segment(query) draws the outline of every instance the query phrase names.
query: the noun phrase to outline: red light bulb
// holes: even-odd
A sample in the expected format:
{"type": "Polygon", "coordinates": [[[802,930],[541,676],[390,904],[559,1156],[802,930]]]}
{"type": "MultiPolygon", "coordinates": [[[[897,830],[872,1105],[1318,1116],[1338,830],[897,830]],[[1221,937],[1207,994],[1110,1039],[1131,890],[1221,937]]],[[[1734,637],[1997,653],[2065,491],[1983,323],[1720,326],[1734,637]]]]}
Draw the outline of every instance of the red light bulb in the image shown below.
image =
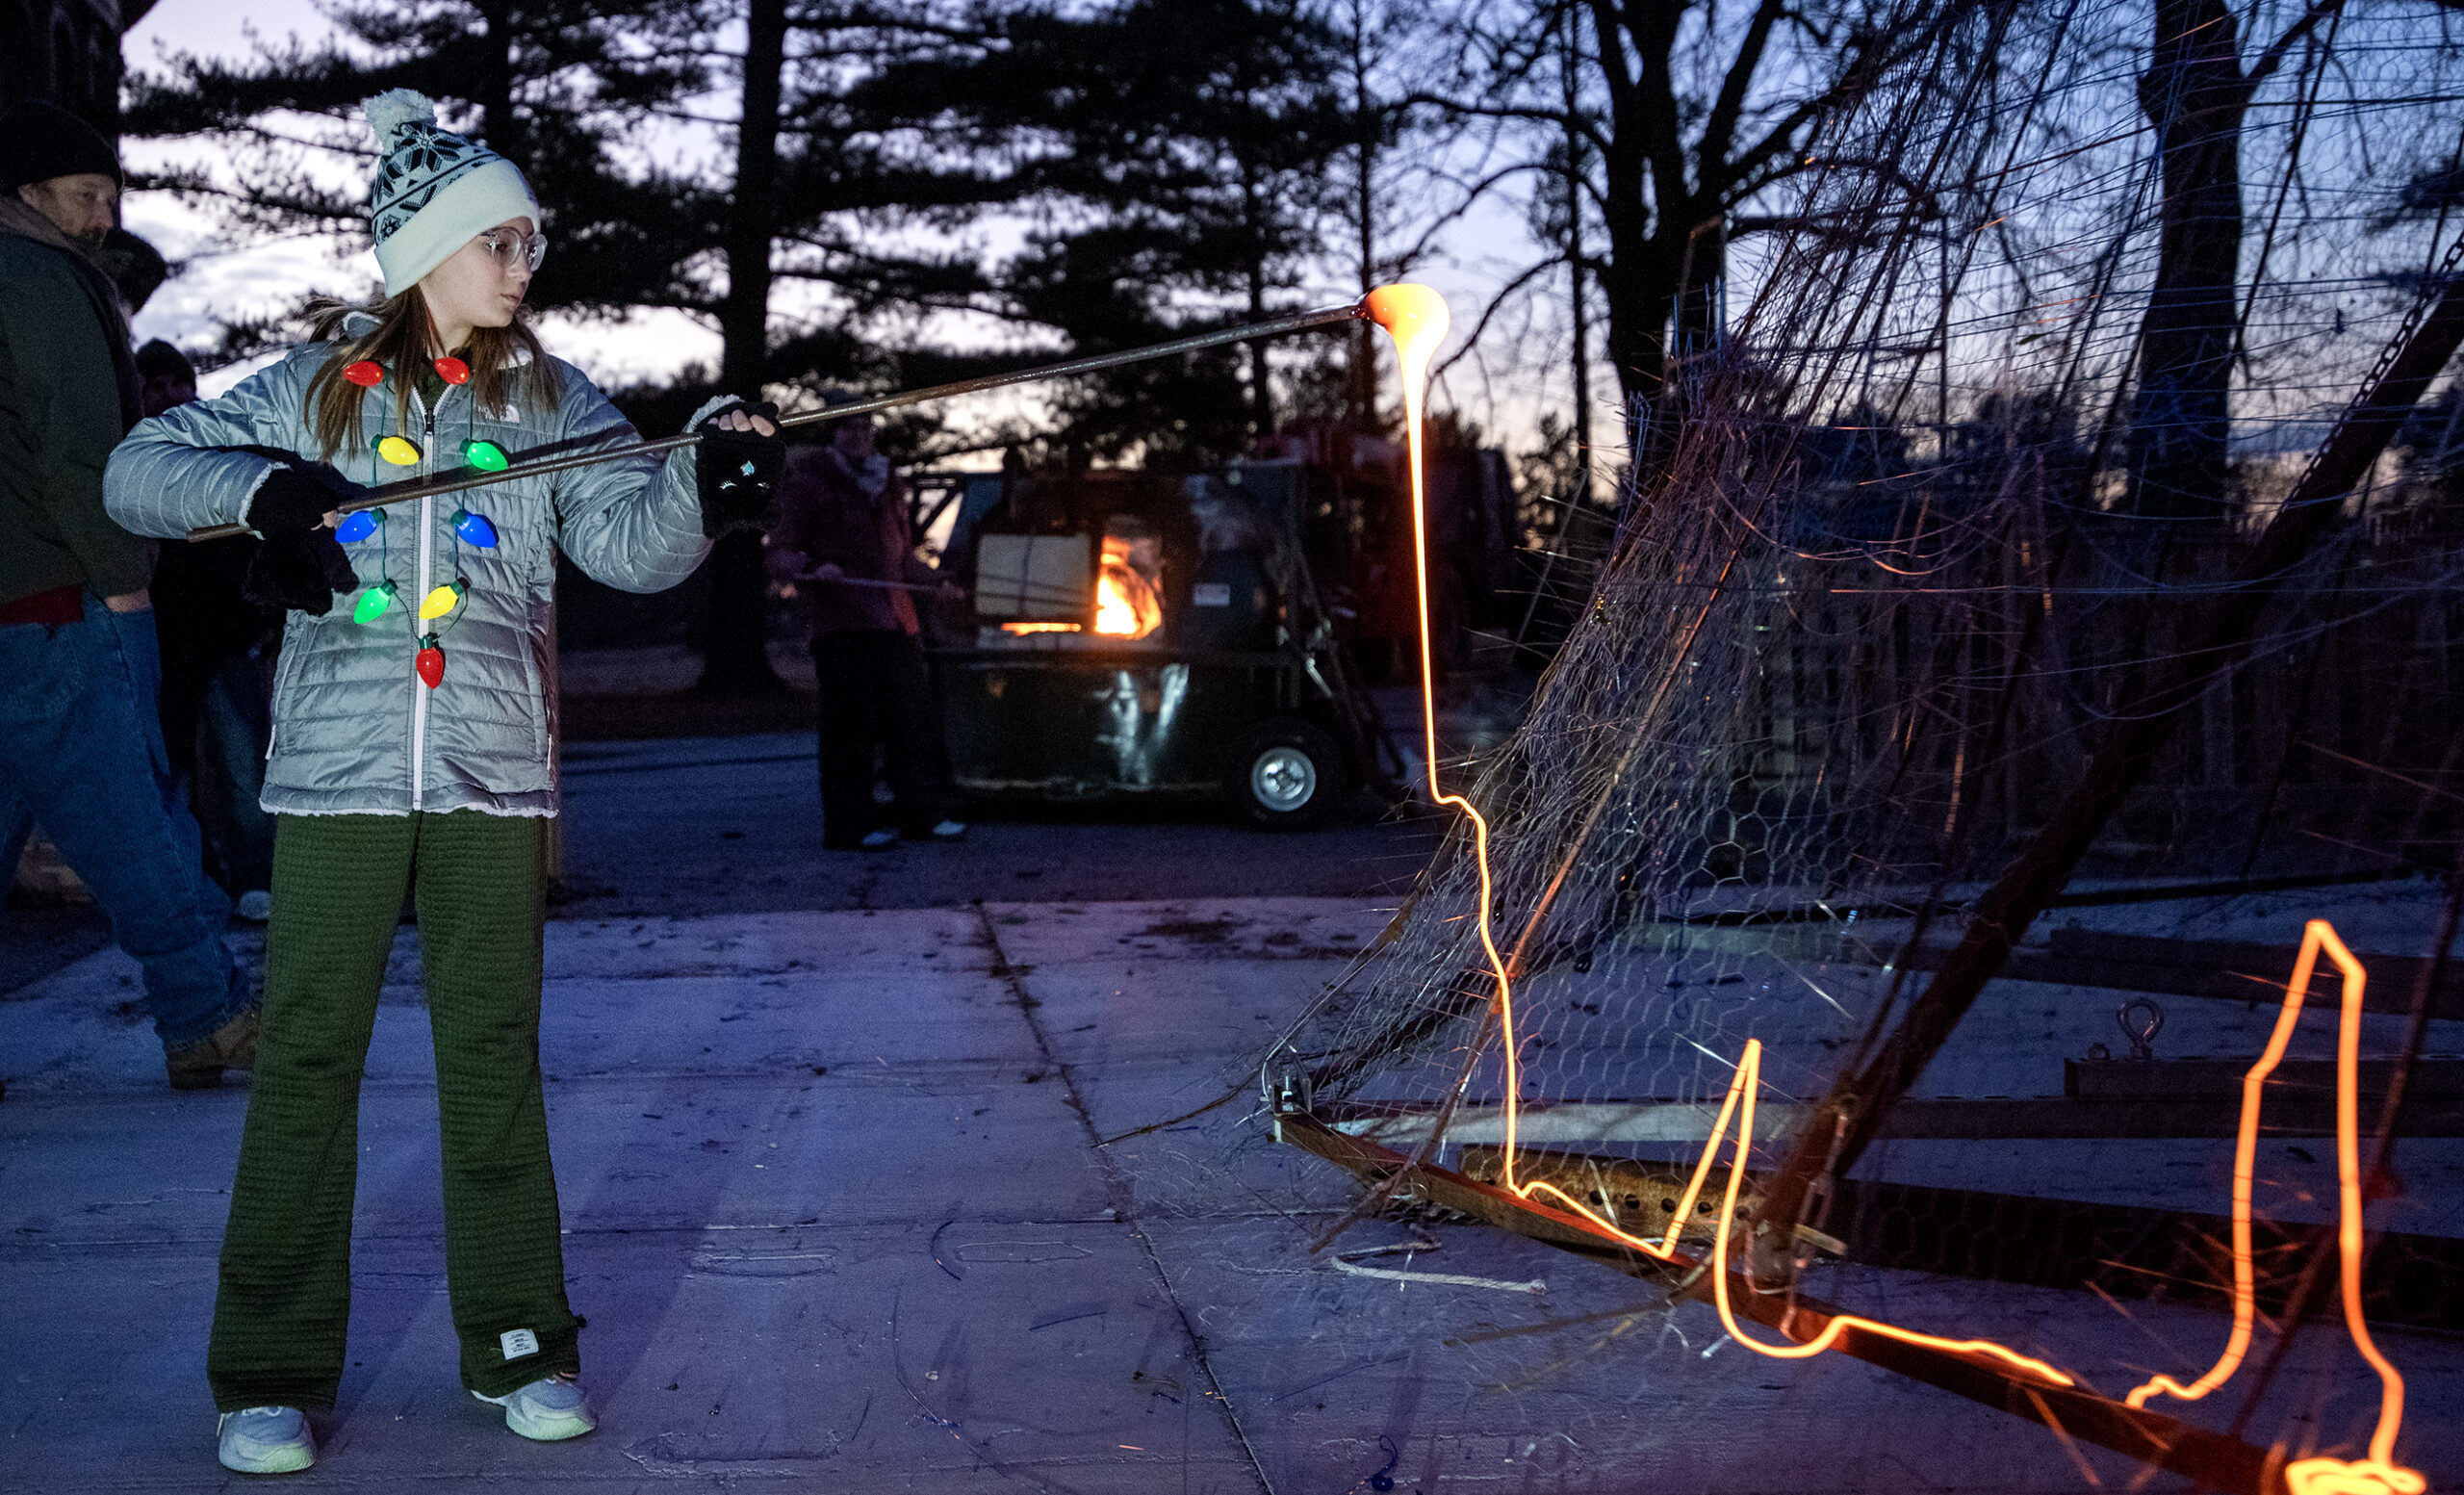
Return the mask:
{"type": "Polygon", "coordinates": [[[468,382],[472,376],[468,364],[459,358],[448,355],[435,359],[433,366],[439,376],[449,385],[460,385],[468,382]]]}
{"type": "Polygon", "coordinates": [[[372,388],[381,383],[384,374],[381,365],[372,360],[361,360],[348,365],[343,372],[343,375],[347,381],[364,389],[372,388]]]}
{"type": "Polygon", "coordinates": [[[422,646],[415,657],[415,667],[419,676],[428,688],[435,689],[441,684],[446,663],[445,655],[437,640],[437,635],[432,633],[423,636],[422,646]]]}

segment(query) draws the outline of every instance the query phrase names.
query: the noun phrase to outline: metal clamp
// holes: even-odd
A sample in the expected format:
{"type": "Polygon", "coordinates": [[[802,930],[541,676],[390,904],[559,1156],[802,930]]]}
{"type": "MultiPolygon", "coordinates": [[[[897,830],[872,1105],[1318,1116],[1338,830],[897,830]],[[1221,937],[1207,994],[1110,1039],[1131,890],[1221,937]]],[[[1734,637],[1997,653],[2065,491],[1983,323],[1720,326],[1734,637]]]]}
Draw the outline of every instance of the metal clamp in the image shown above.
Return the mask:
{"type": "Polygon", "coordinates": [[[2161,1006],[2151,998],[2136,996],[2117,1010],[2117,1021],[2131,1046],[2131,1060],[2147,1061],[2153,1059],[2152,1043],[2164,1027],[2165,1014],[2161,1006]],[[2133,1014],[2143,1009],[2145,1014],[2144,1021],[2134,1021],[2133,1014]]]}
{"type": "Polygon", "coordinates": [[[1259,1074],[1261,1102],[1272,1120],[1275,1141],[1282,1142],[1281,1120],[1284,1116],[1305,1114],[1310,1110],[1311,1097],[1308,1074],[1296,1050],[1286,1044],[1280,1047],[1262,1064],[1259,1074]]]}

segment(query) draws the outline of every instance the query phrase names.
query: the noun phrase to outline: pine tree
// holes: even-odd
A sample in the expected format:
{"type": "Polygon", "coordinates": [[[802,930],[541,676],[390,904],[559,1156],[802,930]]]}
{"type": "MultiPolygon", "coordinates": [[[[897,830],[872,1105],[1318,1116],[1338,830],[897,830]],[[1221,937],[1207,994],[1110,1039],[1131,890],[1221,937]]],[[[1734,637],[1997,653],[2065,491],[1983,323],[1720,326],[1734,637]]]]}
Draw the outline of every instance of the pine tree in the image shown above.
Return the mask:
{"type": "MultiPolygon", "coordinates": [[[[1073,352],[1096,351],[1155,342],[1206,325],[1259,319],[1290,308],[1307,265],[1322,250],[1330,197],[1344,186],[1332,168],[1355,138],[1338,82],[1341,55],[1336,35],[1292,0],[1138,0],[1093,14],[1040,13],[1014,17],[1000,46],[962,67],[901,69],[891,86],[948,99],[948,129],[1017,160],[1014,184],[1037,219],[1023,248],[999,269],[999,291],[1016,322],[1058,329],[1073,352]]],[[[1225,456],[1275,425],[1276,383],[1268,348],[1251,344],[1245,355],[1221,351],[1118,371],[1062,395],[1053,444],[1084,456],[1225,456]]]]}
{"type": "Polygon", "coordinates": [[[321,45],[262,43],[244,63],[180,55],[163,76],[140,76],[130,89],[123,127],[132,138],[217,135],[230,143],[227,173],[191,168],[137,184],[171,190],[221,216],[227,229],[242,239],[315,233],[347,240],[366,233],[365,179],[373,149],[357,111],[367,96],[399,86],[437,98],[447,122],[468,129],[524,167],[552,226],[555,248],[531,288],[534,308],[602,311],[683,300],[678,267],[696,249],[707,193],[674,172],[627,167],[621,155],[654,109],[672,106],[706,82],[700,60],[639,44],[647,32],[673,18],[656,4],[617,9],[581,0],[412,0],[340,6],[331,13],[339,35],[321,45]]]}
{"type": "MultiPolygon", "coordinates": [[[[721,387],[739,392],[848,380],[893,384],[921,370],[942,373],[951,356],[916,338],[915,322],[936,310],[967,305],[989,286],[973,255],[932,246],[1016,192],[1007,169],[970,150],[943,150],[936,125],[941,108],[931,96],[883,85],[897,67],[961,69],[980,60],[1000,36],[999,11],[917,0],[826,0],[791,6],[784,0],[746,0],[741,49],[731,57],[735,107],[732,177],[710,236],[722,254],[686,269],[722,335],[721,387]],[[774,305],[782,283],[814,292],[823,309],[799,330],[779,337],[774,305]]],[[[766,581],[757,534],[723,538],[709,562],[700,690],[714,695],[757,694],[783,689],[766,657],[766,581]]],[[[728,32],[734,10],[718,5],[700,12],[697,36],[708,46],[728,32]]]]}

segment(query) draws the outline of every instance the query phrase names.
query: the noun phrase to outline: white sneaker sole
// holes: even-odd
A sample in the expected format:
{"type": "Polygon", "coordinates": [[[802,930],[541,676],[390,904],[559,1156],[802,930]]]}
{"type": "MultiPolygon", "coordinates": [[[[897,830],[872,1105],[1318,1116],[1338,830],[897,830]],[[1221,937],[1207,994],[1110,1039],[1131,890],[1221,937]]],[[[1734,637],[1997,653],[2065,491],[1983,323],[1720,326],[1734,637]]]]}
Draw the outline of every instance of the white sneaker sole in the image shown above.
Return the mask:
{"type": "Polygon", "coordinates": [[[244,1437],[221,1440],[218,1424],[218,1458],[222,1466],[237,1473],[260,1475],[274,1475],[300,1472],[312,1467],[315,1461],[316,1450],[313,1442],[268,1444],[244,1437]]]}
{"type": "Polygon", "coordinates": [[[577,1437],[596,1430],[596,1419],[586,1411],[573,1414],[554,1414],[544,1417],[532,1415],[510,1395],[504,1398],[491,1398],[473,1391],[473,1397],[481,1403],[505,1408],[507,1429],[527,1439],[537,1441],[559,1441],[577,1437]]]}

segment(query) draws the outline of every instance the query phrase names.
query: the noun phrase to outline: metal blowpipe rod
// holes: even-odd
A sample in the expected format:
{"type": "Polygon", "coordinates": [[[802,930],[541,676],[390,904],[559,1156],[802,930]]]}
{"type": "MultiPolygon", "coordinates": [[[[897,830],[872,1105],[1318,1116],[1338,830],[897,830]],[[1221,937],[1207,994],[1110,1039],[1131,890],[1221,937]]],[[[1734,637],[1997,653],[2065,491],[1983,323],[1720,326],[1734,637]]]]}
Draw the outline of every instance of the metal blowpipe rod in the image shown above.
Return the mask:
{"type": "MultiPolygon", "coordinates": [[[[778,423],[782,428],[849,418],[1020,384],[1075,375],[1368,317],[1364,303],[1352,303],[1302,312],[1249,324],[1180,338],[1143,348],[1095,355],[1035,368],[987,375],[783,415],[778,423]]],[[[372,489],[365,497],[336,506],[342,514],[546,475],[612,460],[663,452],[700,442],[697,431],[620,446],[517,462],[500,471],[438,479],[411,479],[372,489]]],[[[190,530],[189,541],[202,541],[250,533],[244,523],[190,530]]]]}

